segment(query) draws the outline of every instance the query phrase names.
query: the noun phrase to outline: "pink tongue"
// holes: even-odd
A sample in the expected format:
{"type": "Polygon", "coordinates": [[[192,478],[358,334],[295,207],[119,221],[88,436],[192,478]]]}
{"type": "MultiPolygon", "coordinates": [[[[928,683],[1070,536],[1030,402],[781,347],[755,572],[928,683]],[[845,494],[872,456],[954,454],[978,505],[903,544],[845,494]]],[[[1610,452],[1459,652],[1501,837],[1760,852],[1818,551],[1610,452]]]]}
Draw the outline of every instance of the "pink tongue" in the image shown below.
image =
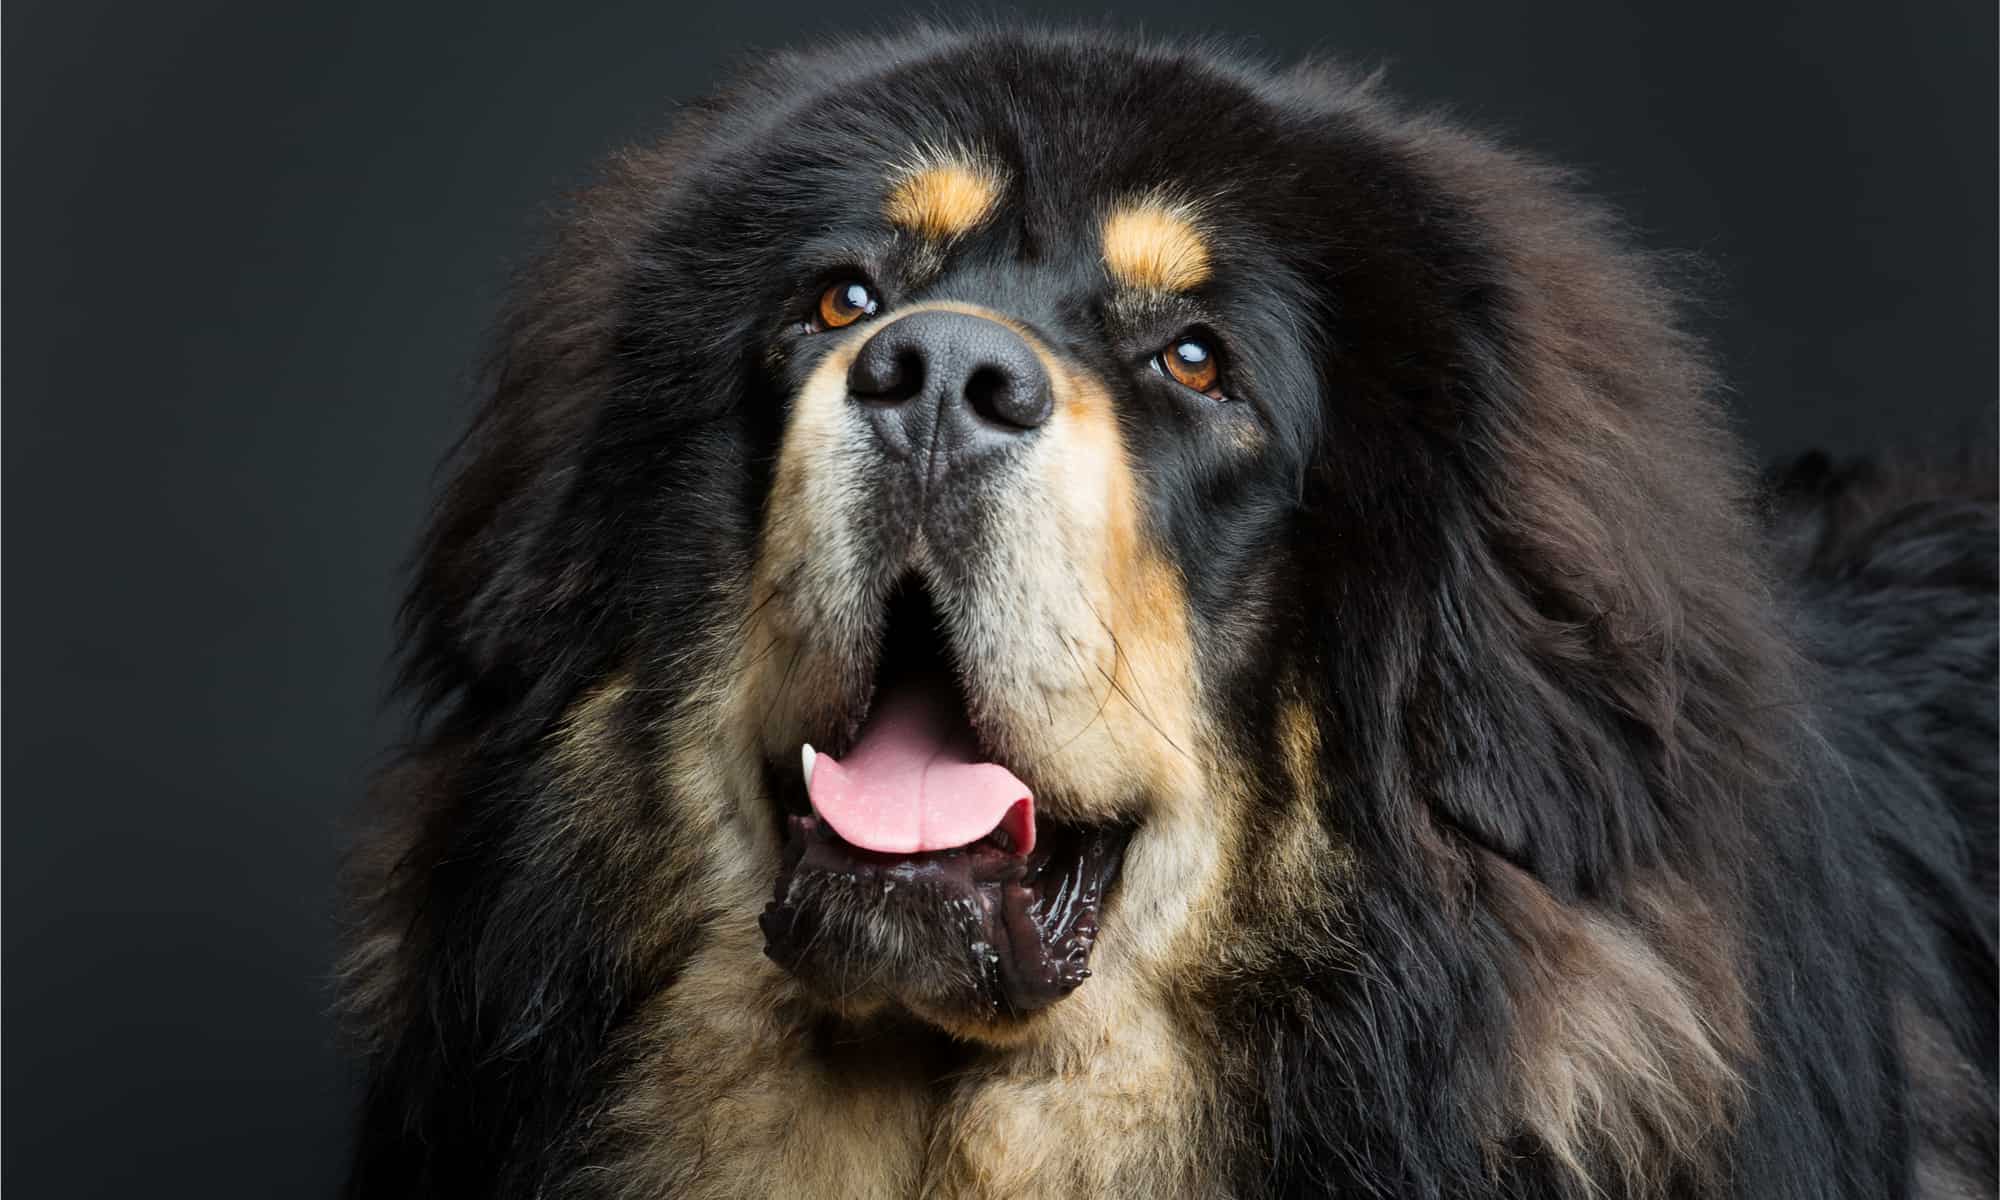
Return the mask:
{"type": "Polygon", "coordinates": [[[1031,792],[1005,767],[972,759],[977,750],[947,680],[911,682],[885,690],[844,763],[824,754],[814,757],[808,787],[811,808],[846,842],[869,850],[902,854],[949,849],[975,842],[1001,826],[1012,839],[1015,852],[1026,855],[1035,842],[1031,792]]]}

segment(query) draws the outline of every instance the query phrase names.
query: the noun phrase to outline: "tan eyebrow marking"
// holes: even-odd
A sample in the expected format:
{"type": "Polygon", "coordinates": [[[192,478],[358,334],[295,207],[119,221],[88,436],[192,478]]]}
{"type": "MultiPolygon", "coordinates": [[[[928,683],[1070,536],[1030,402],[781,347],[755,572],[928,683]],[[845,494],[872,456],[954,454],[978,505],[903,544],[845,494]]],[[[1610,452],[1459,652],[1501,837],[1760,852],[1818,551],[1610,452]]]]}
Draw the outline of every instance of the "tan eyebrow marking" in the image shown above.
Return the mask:
{"type": "Polygon", "coordinates": [[[993,209],[1001,189],[1001,180],[993,170],[968,159],[934,160],[907,172],[891,189],[884,209],[889,220],[898,226],[931,239],[947,239],[976,227],[993,209]]]}
{"type": "Polygon", "coordinates": [[[1155,199],[1121,205],[1106,218],[1101,234],[1103,258],[1115,278],[1124,286],[1150,290],[1185,291],[1198,286],[1210,277],[1210,259],[1207,243],[1193,222],[1190,209],[1155,199]]]}

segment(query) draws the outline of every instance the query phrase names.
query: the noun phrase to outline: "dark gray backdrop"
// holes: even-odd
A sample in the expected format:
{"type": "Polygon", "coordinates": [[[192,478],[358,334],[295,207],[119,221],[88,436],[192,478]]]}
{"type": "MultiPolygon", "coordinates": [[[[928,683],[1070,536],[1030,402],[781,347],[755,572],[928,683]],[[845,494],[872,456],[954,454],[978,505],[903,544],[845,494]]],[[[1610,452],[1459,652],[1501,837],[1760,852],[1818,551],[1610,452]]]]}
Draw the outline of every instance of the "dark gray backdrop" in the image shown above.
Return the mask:
{"type": "MultiPolygon", "coordinates": [[[[19,1196],[326,1195],[338,1171],[347,1085],[325,1016],[333,870],[344,817],[395,729],[377,714],[399,560],[419,522],[431,466],[464,415],[463,377],[504,276],[546,205],[608,148],[656,129],[743,50],[910,19],[898,6],[736,2],[710,12],[675,7],[349,5],[20,3],[4,11],[5,519],[4,1183],[19,1196]]],[[[1320,47],[1391,65],[1394,86],[1586,170],[1659,246],[1699,251],[1716,269],[1707,326],[1725,354],[1743,430],[1762,453],[1992,439],[1995,387],[1995,14],[1992,0],[1908,6],[1685,0],[1645,4],[1238,0],[1222,6],[1152,0],[1123,6],[1155,31],[1228,31],[1277,56],[1320,47]]]]}

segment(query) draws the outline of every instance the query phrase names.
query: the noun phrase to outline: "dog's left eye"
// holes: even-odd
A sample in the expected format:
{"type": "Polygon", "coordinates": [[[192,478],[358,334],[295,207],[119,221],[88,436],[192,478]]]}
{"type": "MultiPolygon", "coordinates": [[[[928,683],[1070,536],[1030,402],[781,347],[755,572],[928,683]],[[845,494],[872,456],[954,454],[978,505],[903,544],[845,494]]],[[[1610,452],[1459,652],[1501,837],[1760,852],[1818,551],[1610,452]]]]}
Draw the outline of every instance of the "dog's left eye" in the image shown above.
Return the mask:
{"type": "Polygon", "coordinates": [[[837,282],[826,288],[819,298],[811,325],[818,331],[843,328],[875,313],[879,307],[879,301],[869,286],[859,281],[850,279],[837,282]]]}
{"type": "Polygon", "coordinates": [[[1223,399],[1220,384],[1220,370],[1215,351],[1204,339],[1189,336],[1178,339],[1150,360],[1152,367],[1181,385],[1216,399],[1223,399]]]}

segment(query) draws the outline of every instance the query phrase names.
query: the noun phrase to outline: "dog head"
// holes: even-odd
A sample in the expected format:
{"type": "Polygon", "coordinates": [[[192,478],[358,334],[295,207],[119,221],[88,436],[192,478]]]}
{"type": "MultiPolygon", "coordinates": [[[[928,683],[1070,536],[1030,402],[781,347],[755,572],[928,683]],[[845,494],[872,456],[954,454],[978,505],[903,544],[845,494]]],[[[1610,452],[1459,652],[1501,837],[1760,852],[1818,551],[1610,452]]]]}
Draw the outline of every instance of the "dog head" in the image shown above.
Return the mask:
{"type": "Polygon", "coordinates": [[[1464,844],[1558,897],[1603,884],[1697,818],[1640,799],[1699,739],[1637,753],[1630,731],[1671,729],[1689,670],[1736,696],[1756,689],[1673,631],[1747,628],[1734,480],[1664,293],[1621,252],[1601,217],[1553,188],[1547,173],[1425,120],[1391,116],[1366,85],[1312,69],[1275,75],[1180,51],[1026,36],[872,46],[768,64],[695,112],[659,147],[627,155],[579,205],[507,323],[482,413],[428,542],[410,614],[413,677],[495,761],[533,760],[564,798],[550,830],[599,830],[600,860],[662,862],[655,891],[622,894],[659,932],[760,925],[764,951],[812,1006],[846,1020],[911,1019],[981,1043],[1008,1045],[1061,1028],[1073,992],[1112,1007],[1338,943],[1328,915],[1365,880],[1437,894],[1464,844]]]}

